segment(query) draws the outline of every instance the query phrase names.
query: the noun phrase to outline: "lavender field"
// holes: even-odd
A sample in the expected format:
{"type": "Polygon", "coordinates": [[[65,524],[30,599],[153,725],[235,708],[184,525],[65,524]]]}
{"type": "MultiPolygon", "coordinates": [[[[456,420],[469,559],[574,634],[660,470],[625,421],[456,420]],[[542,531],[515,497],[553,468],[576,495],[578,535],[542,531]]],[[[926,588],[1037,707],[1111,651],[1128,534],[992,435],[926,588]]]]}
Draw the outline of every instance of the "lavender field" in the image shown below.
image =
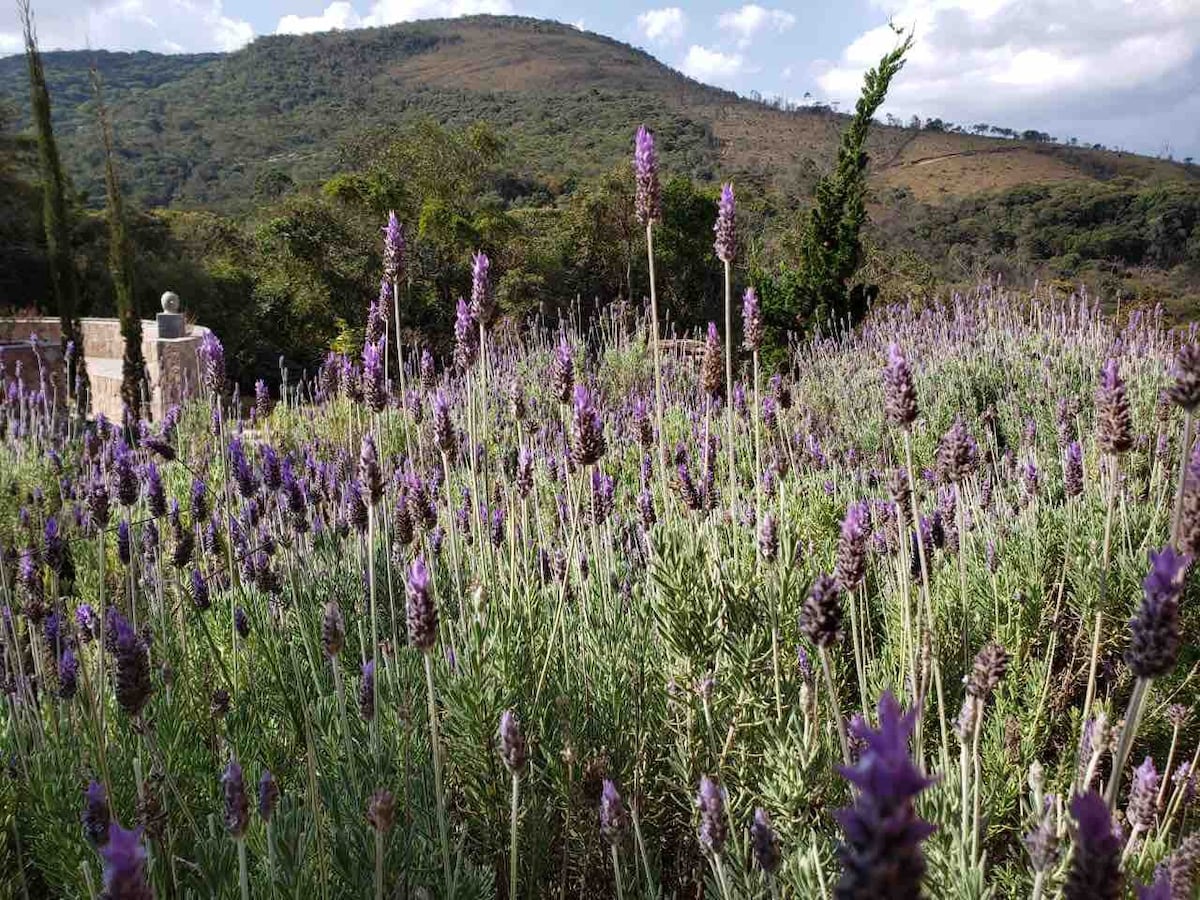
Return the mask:
{"type": "MultiPolygon", "coordinates": [[[[330,356],[317,377],[239,417],[217,340],[205,343],[202,394],[164,422],[83,423],[4,372],[0,456],[0,600],[3,604],[2,893],[16,897],[943,897],[1190,898],[1200,846],[1195,798],[1197,625],[1189,566],[1200,544],[1200,457],[1189,461],[1200,376],[1194,332],[1170,331],[1153,309],[1109,319],[1095,298],[987,284],[928,308],[878,305],[855,331],[792,344],[777,371],[760,360],[761,312],[751,289],[699,343],[659,346],[660,309],[614,305],[598,323],[492,328],[488,259],[477,256],[472,294],[459,302],[453,355],[396,343],[390,286],[402,279],[403,243],[392,224],[383,297],[373,304],[361,356],[330,356]]],[[[718,256],[733,257],[733,194],[717,227],[718,256]]],[[[654,184],[640,184],[650,234],[654,184]]]]}

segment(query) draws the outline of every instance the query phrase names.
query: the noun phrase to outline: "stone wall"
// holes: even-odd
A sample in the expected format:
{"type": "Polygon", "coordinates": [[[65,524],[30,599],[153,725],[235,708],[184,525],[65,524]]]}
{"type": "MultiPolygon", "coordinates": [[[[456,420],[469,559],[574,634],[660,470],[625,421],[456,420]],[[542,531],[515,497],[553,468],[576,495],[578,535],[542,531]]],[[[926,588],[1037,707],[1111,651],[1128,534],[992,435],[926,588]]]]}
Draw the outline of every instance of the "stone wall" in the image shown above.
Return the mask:
{"type": "MultiPolygon", "coordinates": [[[[171,405],[180,403],[196,390],[199,383],[198,349],[200,341],[209,329],[196,325],[189,326],[184,336],[177,338],[159,338],[157,322],[143,319],[143,349],[150,385],[150,394],[147,412],[151,419],[159,420],[171,405]]],[[[85,318],[80,321],[86,363],[91,387],[90,404],[92,415],[103,414],[111,420],[119,420],[123,411],[120,393],[124,344],[117,319],[85,318]]],[[[23,366],[23,378],[30,387],[37,387],[36,363],[29,340],[31,334],[38,335],[39,347],[53,348],[61,376],[61,326],[58,318],[42,317],[0,318],[0,359],[12,359],[5,371],[12,373],[17,358],[32,360],[23,366]]]]}

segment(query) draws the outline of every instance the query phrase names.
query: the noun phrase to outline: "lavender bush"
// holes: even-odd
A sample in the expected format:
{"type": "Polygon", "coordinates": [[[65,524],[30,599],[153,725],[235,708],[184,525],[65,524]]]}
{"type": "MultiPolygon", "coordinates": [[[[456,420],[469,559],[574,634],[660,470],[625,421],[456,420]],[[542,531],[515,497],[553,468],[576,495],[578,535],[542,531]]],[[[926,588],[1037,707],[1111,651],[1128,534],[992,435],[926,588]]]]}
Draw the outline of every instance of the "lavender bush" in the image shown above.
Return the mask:
{"type": "MultiPolygon", "coordinates": [[[[456,345],[442,357],[390,328],[398,295],[386,288],[361,357],[329,356],[312,378],[242,418],[228,401],[220,344],[205,345],[202,395],[159,423],[68,420],[8,372],[0,372],[0,740],[4,896],[238,896],[607,896],[972,897],[1129,896],[1193,897],[1197,839],[1196,605],[1190,580],[1200,468],[1191,446],[1197,335],[1169,330],[1156,309],[1110,320],[1088,294],[1020,293],[989,282],[933,308],[879,305],[855,333],[815,336],[759,377],[762,313],[755,293],[708,332],[705,356],[659,339],[650,314],[613,306],[597,323],[507,326],[491,295],[504,266],[480,253],[457,308],[456,345]]],[[[638,210],[650,238],[661,213],[658,159],[648,132],[638,139],[638,210]]],[[[419,243],[394,220],[386,231],[387,286],[419,243]]],[[[733,194],[727,191],[715,237],[736,282],[733,194]]]]}

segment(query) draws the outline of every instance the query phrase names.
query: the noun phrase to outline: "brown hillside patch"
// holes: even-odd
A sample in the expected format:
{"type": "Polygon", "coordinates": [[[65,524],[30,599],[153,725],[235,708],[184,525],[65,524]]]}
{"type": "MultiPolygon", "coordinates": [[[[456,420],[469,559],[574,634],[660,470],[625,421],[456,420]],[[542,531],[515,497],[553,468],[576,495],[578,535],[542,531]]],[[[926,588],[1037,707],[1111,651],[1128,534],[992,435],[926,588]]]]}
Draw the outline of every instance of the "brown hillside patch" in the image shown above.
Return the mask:
{"type": "Polygon", "coordinates": [[[1057,182],[1090,178],[1087,174],[1064,160],[1020,146],[996,147],[989,149],[946,150],[928,155],[918,155],[913,148],[905,151],[900,161],[876,173],[876,183],[889,187],[906,187],[919,201],[936,203],[974,194],[1006,190],[1022,184],[1057,182]]]}
{"type": "Polygon", "coordinates": [[[443,42],[436,50],[407,57],[391,67],[390,74],[397,78],[432,86],[483,92],[496,91],[537,91],[619,86],[623,88],[650,89],[663,87],[662,73],[653,71],[626,46],[596,40],[583,33],[569,29],[556,31],[551,39],[548,35],[528,30],[495,28],[465,24],[447,29],[460,40],[443,42]]]}

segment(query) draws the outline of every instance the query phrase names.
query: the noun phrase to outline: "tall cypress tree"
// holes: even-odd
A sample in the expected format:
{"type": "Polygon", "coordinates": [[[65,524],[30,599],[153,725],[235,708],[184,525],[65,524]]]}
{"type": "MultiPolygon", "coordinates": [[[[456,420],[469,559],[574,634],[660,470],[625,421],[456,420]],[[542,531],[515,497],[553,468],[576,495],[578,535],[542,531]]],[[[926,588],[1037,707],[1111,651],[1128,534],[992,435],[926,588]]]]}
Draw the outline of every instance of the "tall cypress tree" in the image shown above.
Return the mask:
{"type": "Polygon", "coordinates": [[[850,123],[842,133],[835,170],[819,181],[801,242],[800,253],[803,270],[803,308],[798,311],[805,325],[824,324],[845,319],[852,326],[864,315],[875,290],[872,286],[851,283],[863,259],[861,231],[867,219],[865,199],[868,156],[865,148],[868,132],[874,116],[883,102],[894,77],[901,69],[913,41],[910,34],[865,74],[863,88],[850,123]]]}
{"type": "Polygon", "coordinates": [[[42,60],[37,45],[30,0],[18,0],[18,10],[22,21],[31,92],[31,116],[36,132],[43,193],[43,217],[52,288],[61,321],[63,341],[74,345],[75,372],[68,371],[68,393],[77,383],[82,389],[77,393],[76,402],[81,409],[86,408],[87,383],[82,335],[78,321],[78,293],[71,248],[67,187],[52,128],[50,100],[42,60]]]}
{"type": "Polygon", "coordinates": [[[117,170],[111,121],[104,100],[100,75],[94,64],[90,73],[96,103],[102,143],[104,148],[107,216],[109,229],[109,266],[112,279],[120,328],[124,344],[123,352],[121,397],[130,411],[140,418],[144,398],[148,396],[145,358],[142,351],[142,323],[135,304],[134,285],[134,262],[132,246],[127,233],[120,184],[117,170]]]}

